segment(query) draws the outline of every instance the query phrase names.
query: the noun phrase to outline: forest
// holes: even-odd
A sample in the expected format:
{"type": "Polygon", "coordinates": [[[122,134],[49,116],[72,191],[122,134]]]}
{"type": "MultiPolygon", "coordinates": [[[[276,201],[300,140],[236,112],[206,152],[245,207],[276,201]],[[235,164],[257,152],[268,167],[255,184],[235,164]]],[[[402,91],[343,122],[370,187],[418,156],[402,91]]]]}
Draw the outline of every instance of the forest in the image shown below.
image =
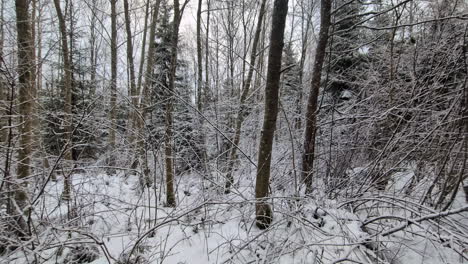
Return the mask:
{"type": "Polygon", "coordinates": [[[0,264],[142,264],[333,263],[448,263],[468,263],[468,1],[462,0],[0,0],[0,264]]]}

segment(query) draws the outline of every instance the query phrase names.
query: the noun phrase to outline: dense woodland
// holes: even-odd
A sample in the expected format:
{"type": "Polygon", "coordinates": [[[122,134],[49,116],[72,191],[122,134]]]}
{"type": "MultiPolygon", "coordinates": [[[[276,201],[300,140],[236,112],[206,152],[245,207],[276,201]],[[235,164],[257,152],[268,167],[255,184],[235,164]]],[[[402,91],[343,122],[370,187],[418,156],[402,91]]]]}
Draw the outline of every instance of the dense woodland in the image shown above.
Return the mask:
{"type": "Polygon", "coordinates": [[[0,263],[117,263],[121,264],[170,263],[468,263],[468,3],[463,0],[49,0],[1,0],[0,24],[0,263]]]}

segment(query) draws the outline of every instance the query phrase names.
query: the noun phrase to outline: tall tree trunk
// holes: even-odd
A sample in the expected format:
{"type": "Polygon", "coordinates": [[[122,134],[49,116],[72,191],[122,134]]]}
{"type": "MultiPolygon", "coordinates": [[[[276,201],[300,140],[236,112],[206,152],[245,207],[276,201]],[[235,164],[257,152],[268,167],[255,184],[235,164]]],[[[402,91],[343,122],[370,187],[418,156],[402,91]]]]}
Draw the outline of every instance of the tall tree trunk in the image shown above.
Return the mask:
{"type": "MultiPolygon", "coordinates": [[[[8,94],[8,90],[7,90],[5,81],[2,76],[1,78],[0,76],[0,95],[2,99],[0,102],[1,109],[5,109],[4,111],[2,110],[1,114],[5,114],[5,117],[8,110],[7,102],[8,94]]],[[[0,6],[0,58],[3,58],[4,38],[4,26],[5,24],[4,19],[5,1],[1,1],[0,6]]],[[[3,129],[3,127],[7,125],[7,122],[5,118],[0,119],[0,143],[4,143],[7,142],[7,136],[8,134],[7,129],[3,129]]]]}
{"type": "Polygon", "coordinates": [[[137,161],[142,160],[143,164],[140,164],[145,177],[146,184],[150,184],[151,180],[148,174],[148,168],[146,160],[144,157],[145,149],[145,121],[148,110],[147,106],[147,102],[149,95],[149,89],[152,82],[151,78],[153,71],[155,60],[155,44],[156,28],[159,11],[161,0],[157,0],[153,8],[152,20],[150,28],[150,32],[148,50],[146,66],[145,77],[145,81],[141,91],[138,91],[140,96],[140,101],[138,105],[141,116],[137,117],[135,122],[139,135],[139,139],[137,145],[136,157],[133,162],[132,168],[136,168],[139,162],[137,161]]]}
{"type": "Polygon", "coordinates": [[[210,84],[209,79],[209,62],[208,64],[209,58],[209,42],[210,22],[210,16],[211,0],[208,0],[207,5],[207,13],[206,30],[205,49],[205,82],[204,89],[205,89],[204,93],[205,97],[209,95],[210,84]]]}
{"type": "Polygon", "coordinates": [[[96,31],[97,14],[96,13],[97,5],[96,1],[92,1],[92,8],[91,12],[92,12],[91,18],[90,29],[90,39],[89,37],[90,45],[90,61],[91,71],[90,75],[91,83],[91,89],[90,93],[93,97],[95,95],[97,83],[96,82],[97,60],[96,49],[97,51],[96,42],[96,41],[97,36],[96,31]]]}
{"type": "MultiPolygon", "coordinates": [[[[197,91],[196,96],[197,110],[201,113],[203,113],[203,105],[204,101],[203,97],[204,97],[203,93],[204,89],[203,74],[203,67],[202,44],[202,37],[201,26],[202,22],[201,18],[202,4],[203,0],[198,0],[197,17],[196,25],[197,57],[197,91]]],[[[202,149],[201,158],[201,164],[204,169],[206,173],[206,163],[207,157],[205,146],[205,138],[203,128],[204,119],[200,116],[198,124],[199,143],[202,149]]]]}
{"type": "Polygon", "coordinates": [[[16,221],[17,226],[15,230],[19,236],[27,236],[27,230],[26,217],[28,208],[27,203],[27,194],[26,190],[30,175],[30,164],[32,149],[31,147],[32,139],[33,113],[32,112],[34,101],[33,74],[34,76],[33,68],[30,66],[34,64],[34,43],[31,36],[31,27],[30,18],[28,12],[28,8],[29,4],[27,0],[16,0],[15,6],[16,8],[17,42],[18,50],[18,73],[19,103],[19,112],[22,124],[19,129],[20,137],[18,153],[17,181],[14,190],[14,202],[18,211],[12,212],[16,221]]]}
{"type": "Polygon", "coordinates": [[[181,8],[178,0],[174,0],[174,16],[171,49],[171,60],[169,80],[169,96],[167,104],[165,121],[166,125],[165,136],[165,155],[166,177],[166,205],[170,207],[175,207],[176,205],[174,189],[174,182],[173,153],[172,149],[173,141],[173,95],[175,92],[175,83],[177,64],[179,32],[179,28],[182,14],[188,0],[183,5],[181,8]]]}
{"type": "Polygon", "coordinates": [[[234,182],[233,173],[234,166],[237,159],[237,146],[239,145],[241,132],[242,128],[242,124],[248,112],[245,104],[248,97],[253,75],[255,69],[257,53],[257,47],[259,42],[263,19],[265,11],[266,0],[262,0],[258,18],[251,52],[248,75],[245,81],[240,100],[240,108],[237,117],[235,125],[235,129],[233,141],[234,145],[231,147],[230,154],[227,171],[225,189],[225,193],[229,193],[231,186],[234,182]]]}
{"type": "Polygon", "coordinates": [[[304,150],[302,160],[302,165],[303,179],[306,185],[306,193],[310,193],[312,190],[312,179],[314,156],[316,137],[316,132],[317,106],[320,86],[321,84],[321,74],[324,61],[329,34],[331,6],[331,0],[321,0],[321,13],[319,37],[317,44],[312,76],[310,92],[307,106],[306,123],[304,143],[304,150]]]}
{"type": "Polygon", "coordinates": [[[279,101],[279,86],[281,71],[281,67],[282,53],[284,45],[284,36],[285,24],[288,7],[288,0],[275,0],[272,18],[272,25],[270,39],[270,48],[268,57],[267,76],[265,91],[265,108],[263,125],[259,147],[258,162],[255,191],[256,205],[256,224],[259,228],[263,229],[267,228],[271,224],[273,217],[272,211],[266,199],[268,195],[272,149],[273,141],[276,125],[279,101]]]}
{"type": "Polygon", "coordinates": [[[296,99],[296,116],[294,121],[294,125],[296,129],[302,129],[302,120],[301,116],[303,107],[303,94],[304,70],[306,55],[307,48],[308,44],[309,32],[312,16],[313,4],[306,1],[306,7],[304,7],[304,2],[301,3],[301,46],[301,50],[299,70],[299,79],[300,87],[299,92],[296,99]]]}
{"type": "Polygon", "coordinates": [[[110,155],[108,165],[113,167],[115,164],[115,158],[116,136],[116,127],[117,129],[116,120],[116,116],[117,108],[116,110],[117,90],[117,34],[117,17],[116,4],[117,0],[111,0],[111,63],[111,82],[110,87],[111,91],[110,98],[110,119],[111,123],[109,135],[110,155]]]}
{"type": "MultiPolygon", "coordinates": [[[[73,163],[72,151],[73,147],[72,138],[73,127],[72,108],[72,70],[70,58],[66,28],[66,24],[60,5],[60,0],[54,0],[54,4],[59,22],[59,26],[61,38],[62,57],[63,61],[64,75],[64,88],[65,104],[64,111],[66,116],[65,121],[66,119],[65,131],[66,129],[66,141],[68,145],[67,149],[65,150],[64,157],[69,163],[73,163]]],[[[67,200],[71,199],[71,172],[65,174],[64,187],[62,195],[62,199],[67,200]]],[[[73,168],[72,164],[70,164],[70,168],[73,168]]]]}
{"type": "Polygon", "coordinates": [[[125,20],[126,35],[127,53],[127,59],[129,71],[130,83],[130,93],[132,106],[131,107],[129,118],[131,124],[131,128],[129,134],[129,142],[130,146],[133,146],[135,136],[134,135],[133,127],[134,129],[136,124],[132,124],[136,118],[135,116],[136,114],[135,112],[138,106],[137,99],[137,90],[135,80],[136,82],[135,73],[135,69],[133,55],[133,48],[131,26],[131,20],[129,11],[129,7],[128,0],[123,1],[124,6],[125,20]]]}
{"type": "MultiPolygon", "coordinates": [[[[150,13],[149,8],[150,10],[150,1],[148,0],[146,1],[145,12],[145,16],[143,32],[142,46],[140,58],[140,62],[138,74],[137,93],[137,95],[140,95],[142,84],[143,74],[144,62],[145,62],[147,34],[148,24],[148,18],[150,13]]],[[[159,5],[157,1],[156,5],[157,4],[159,10],[159,5]]],[[[156,13],[152,15],[159,15],[156,13]]]]}
{"type": "Polygon", "coordinates": [[[4,19],[5,1],[2,1],[0,4],[0,57],[3,58],[4,38],[5,34],[4,33],[4,26],[5,24],[4,19]]]}
{"type": "Polygon", "coordinates": [[[36,21],[37,33],[37,63],[36,91],[38,91],[38,92],[42,90],[42,29],[42,21],[41,23],[42,17],[42,13],[43,7],[41,4],[41,0],[37,0],[38,8],[38,16],[36,21]]]}
{"type": "MultiPolygon", "coordinates": [[[[38,61],[36,55],[35,47],[37,34],[36,32],[37,8],[37,0],[32,0],[31,3],[32,7],[31,14],[31,39],[33,46],[32,59],[32,63],[30,66],[32,69],[32,76],[31,80],[32,84],[31,86],[32,88],[31,92],[33,97],[32,108],[33,114],[38,107],[38,102],[37,97],[38,93],[37,86],[38,81],[37,78],[37,67],[38,61]]],[[[34,115],[31,129],[32,135],[31,142],[33,145],[33,149],[38,149],[39,141],[33,136],[35,135],[34,131],[38,128],[39,122],[39,117],[36,115],[34,115]]]]}
{"type": "Polygon", "coordinates": [[[203,70],[202,63],[203,65],[202,57],[202,53],[201,32],[201,17],[202,1],[204,0],[199,0],[198,2],[197,17],[196,25],[197,43],[197,97],[197,107],[198,111],[202,112],[202,103],[203,77],[203,70]]]}

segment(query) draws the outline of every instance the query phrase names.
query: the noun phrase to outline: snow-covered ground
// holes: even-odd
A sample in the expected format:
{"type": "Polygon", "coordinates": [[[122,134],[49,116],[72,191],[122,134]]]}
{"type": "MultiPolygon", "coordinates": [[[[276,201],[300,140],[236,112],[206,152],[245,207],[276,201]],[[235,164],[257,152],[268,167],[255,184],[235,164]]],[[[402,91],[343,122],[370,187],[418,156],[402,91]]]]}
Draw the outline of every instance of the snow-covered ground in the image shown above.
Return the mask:
{"type": "MultiPolygon", "coordinates": [[[[155,188],[148,188],[144,192],[138,191],[138,177],[89,172],[73,176],[73,200],[68,203],[59,200],[63,182],[52,182],[47,185],[47,193],[34,210],[33,218],[42,219],[43,223],[35,227],[39,237],[35,238],[34,250],[25,251],[22,247],[0,258],[0,263],[30,263],[35,256],[39,263],[188,263],[399,263],[466,263],[468,238],[468,216],[466,212],[439,219],[418,222],[416,219],[437,213],[406,198],[379,193],[342,201],[313,198],[297,199],[286,193],[273,197],[274,221],[270,229],[260,230],[254,225],[253,175],[243,176],[233,192],[227,195],[222,192],[222,179],[215,176],[203,182],[198,175],[185,175],[178,179],[177,197],[178,205],[176,209],[164,207],[164,191],[158,181],[155,188]],[[402,226],[406,228],[387,236],[374,235],[402,226]]],[[[460,196],[452,208],[464,207],[464,197],[460,196]]],[[[408,175],[400,173],[396,177],[407,179],[408,175]]]]}

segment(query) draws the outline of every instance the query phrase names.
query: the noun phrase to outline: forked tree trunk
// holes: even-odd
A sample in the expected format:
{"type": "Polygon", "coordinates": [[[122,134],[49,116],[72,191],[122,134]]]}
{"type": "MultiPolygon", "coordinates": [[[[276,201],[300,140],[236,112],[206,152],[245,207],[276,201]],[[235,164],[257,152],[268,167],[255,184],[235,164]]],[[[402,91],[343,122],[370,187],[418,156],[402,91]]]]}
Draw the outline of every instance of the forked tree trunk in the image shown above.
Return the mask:
{"type": "Polygon", "coordinates": [[[270,206],[266,200],[268,195],[272,148],[276,125],[279,101],[279,86],[281,71],[281,66],[282,54],[284,43],[284,32],[288,6],[288,0],[275,0],[272,18],[272,25],[270,39],[270,47],[268,59],[267,77],[265,91],[265,108],[263,126],[260,140],[255,192],[256,197],[256,224],[259,228],[264,229],[270,226],[273,218],[273,214],[270,206]]]}
{"type": "Polygon", "coordinates": [[[319,37],[317,45],[313,68],[310,92],[308,100],[306,118],[306,123],[304,139],[304,150],[302,160],[302,165],[303,179],[306,185],[306,193],[310,193],[312,190],[312,179],[315,147],[316,139],[316,125],[319,90],[321,83],[321,74],[324,61],[329,34],[331,6],[331,0],[321,0],[321,13],[319,37]]]}
{"type": "Polygon", "coordinates": [[[248,97],[253,75],[255,69],[257,53],[257,47],[259,42],[263,19],[265,11],[266,0],[262,0],[258,18],[251,52],[250,61],[249,65],[250,65],[246,80],[245,81],[240,100],[240,109],[238,113],[237,118],[235,122],[235,129],[233,141],[234,145],[231,147],[227,171],[225,187],[225,193],[229,193],[232,185],[234,181],[233,175],[233,171],[235,163],[237,159],[237,146],[239,145],[242,128],[242,124],[245,118],[248,113],[245,103],[248,97]]]}
{"type": "MultiPolygon", "coordinates": [[[[54,4],[56,11],[59,23],[60,34],[61,38],[61,44],[62,54],[64,73],[64,86],[65,104],[64,111],[66,116],[65,120],[66,120],[65,128],[66,132],[66,141],[68,145],[67,149],[65,151],[64,157],[69,163],[73,163],[72,150],[73,146],[72,141],[72,134],[73,130],[72,117],[72,72],[68,42],[67,37],[66,24],[60,5],[60,0],[54,0],[54,4]]],[[[71,172],[65,174],[64,187],[62,195],[62,199],[67,200],[71,199],[71,172]]],[[[70,168],[73,168],[73,164],[70,164],[70,168]]]]}

